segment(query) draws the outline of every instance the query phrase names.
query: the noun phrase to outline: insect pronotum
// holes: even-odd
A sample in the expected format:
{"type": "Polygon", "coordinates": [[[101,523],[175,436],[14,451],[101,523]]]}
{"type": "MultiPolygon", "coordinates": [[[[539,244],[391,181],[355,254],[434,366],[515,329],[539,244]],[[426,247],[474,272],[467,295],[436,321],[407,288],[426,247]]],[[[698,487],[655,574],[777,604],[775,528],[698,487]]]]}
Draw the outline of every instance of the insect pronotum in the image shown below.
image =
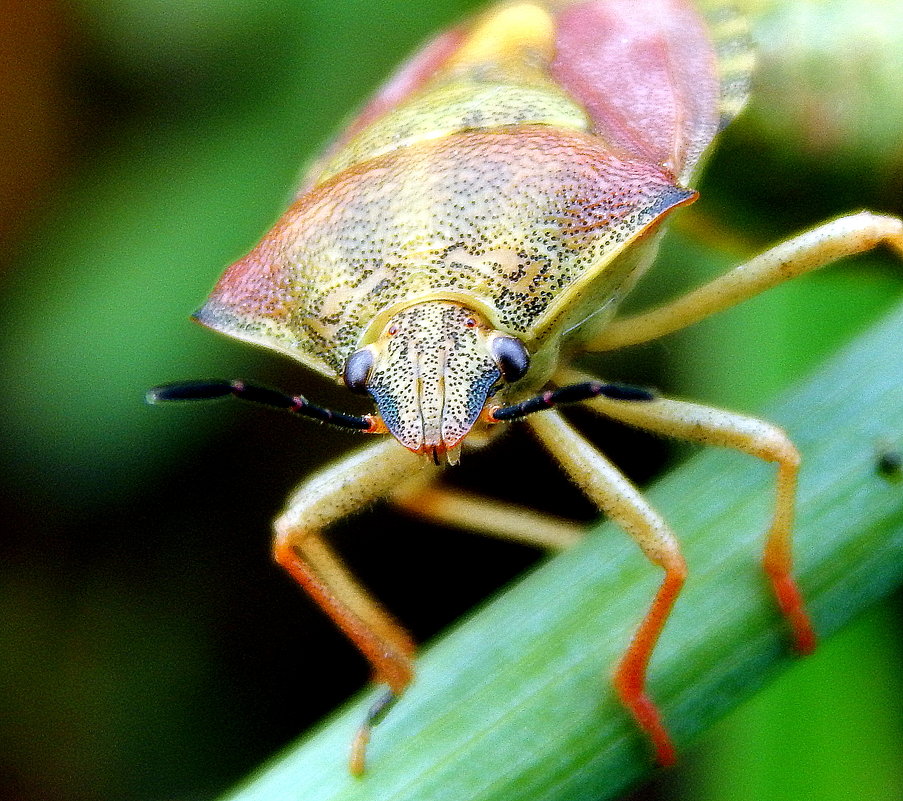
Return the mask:
{"type": "Polygon", "coordinates": [[[194,319],[215,330],[280,352],[374,400],[375,413],[362,416],[331,411],[305,399],[238,381],[206,381],[159,386],[148,395],[152,401],[201,400],[231,395],[381,438],[304,481],[275,522],[275,558],[357,645],[387,689],[363,722],[352,744],[351,771],[360,775],[371,730],[413,678],[415,643],[340,563],[323,537],[327,527],[363,504],[383,497],[425,517],[545,544],[564,544],[568,529],[559,522],[458,494],[435,483],[465,448],[482,448],[519,419],[598,508],[621,525],[665,576],[613,675],[617,692],[665,765],[674,762],[674,749],[658,710],[645,690],[646,666],[687,574],[679,543],[667,524],[608,460],[570,425],[555,406],[577,402],[604,416],[668,436],[736,449],[777,465],[777,499],[764,550],[764,568],[800,653],[811,652],[816,638],[791,572],[791,535],[799,455],[784,433],[768,422],[593,379],[568,367],[573,353],[611,350],[661,337],[800,274],[885,242],[903,255],[903,222],[865,212],[833,220],[777,246],[677,300],[638,316],[617,317],[619,303],[654,260],[664,221],[675,210],[694,201],[696,168],[716,134],[742,108],[753,60],[740,18],[724,14],[708,25],[687,0],[511,0],[434,38],[392,77],[310,170],[291,207],[248,255],[228,268],[194,319]]]}

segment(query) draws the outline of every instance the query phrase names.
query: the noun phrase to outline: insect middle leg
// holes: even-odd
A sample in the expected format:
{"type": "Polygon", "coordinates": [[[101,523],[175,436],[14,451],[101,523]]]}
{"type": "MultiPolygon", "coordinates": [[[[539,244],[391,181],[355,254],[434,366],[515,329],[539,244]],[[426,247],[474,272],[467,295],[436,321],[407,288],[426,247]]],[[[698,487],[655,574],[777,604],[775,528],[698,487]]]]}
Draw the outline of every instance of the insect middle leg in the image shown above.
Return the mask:
{"type": "Polygon", "coordinates": [[[737,304],[787,280],[827,265],[841,258],[870,250],[881,244],[887,244],[903,258],[903,219],[861,212],[833,220],[783,242],[684,296],[651,311],[614,320],[583,348],[588,351],[604,351],[652,340],[688,326],[713,314],[737,304]]]}
{"type": "Polygon", "coordinates": [[[437,523],[546,549],[561,550],[573,545],[581,539],[586,528],[582,525],[460,490],[437,485],[437,473],[420,474],[407,481],[390,496],[388,500],[407,513],[437,523]]]}
{"type": "Polygon", "coordinates": [[[668,766],[675,762],[675,752],[658,710],[645,689],[648,662],[686,576],[686,566],[676,539],[667,525],[630,482],[597,450],[569,425],[557,411],[549,410],[525,419],[541,442],[561,465],[570,477],[602,511],[626,530],[653,563],[665,569],[665,576],[645,617],[615,671],[614,686],[624,704],[653,743],[660,763],[668,766]]]}
{"type": "Polygon", "coordinates": [[[368,659],[374,670],[375,680],[388,685],[388,691],[374,704],[354,740],[350,765],[352,773],[358,775],[363,772],[365,751],[371,730],[412,679],[415,645],[407,633],[354,578],[322,537],[322,529],[387,494],[398,481],[398,476],[420,468],[430,471],[437,470],[393,440],[385,440],[353,454],[318,473],[295,490],[285,511],[275,522],[274,557],[325,611],[368,659]]]}
{"type": "MultiPolygon", "coordinates": [[[[816,637],[792,573],[792,551],[791,544],[800,457],[798,451],[782,429],[765,421],[736,413],[692,403],[664,398],[639,403],[599,397],[585,403],[593,411],[633,426],[667,436],[708,445],[715,445],[740,451],[777,465],[775,512],[764,546],[763,565],[772,585],[780,607],[791,626],[797,650],[806,655],[815,649],[816,637]]],[[[555,379],[567,383],[589,380],[587,376],[572,370],[561,370],[555,379]]]]}

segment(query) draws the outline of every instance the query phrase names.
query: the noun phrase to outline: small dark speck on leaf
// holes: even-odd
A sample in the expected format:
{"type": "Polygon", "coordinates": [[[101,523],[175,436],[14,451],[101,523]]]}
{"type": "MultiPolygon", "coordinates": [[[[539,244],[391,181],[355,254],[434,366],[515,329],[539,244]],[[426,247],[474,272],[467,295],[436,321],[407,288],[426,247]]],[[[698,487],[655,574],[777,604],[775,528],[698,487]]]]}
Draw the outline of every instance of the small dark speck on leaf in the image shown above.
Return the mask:
{"type": "Polygon", "coordinates": [[[876,467],[878,474],[887,480],[894,483],[903,483],[903,450],[883,444],[878,447],[877,452],[876,467]]]}

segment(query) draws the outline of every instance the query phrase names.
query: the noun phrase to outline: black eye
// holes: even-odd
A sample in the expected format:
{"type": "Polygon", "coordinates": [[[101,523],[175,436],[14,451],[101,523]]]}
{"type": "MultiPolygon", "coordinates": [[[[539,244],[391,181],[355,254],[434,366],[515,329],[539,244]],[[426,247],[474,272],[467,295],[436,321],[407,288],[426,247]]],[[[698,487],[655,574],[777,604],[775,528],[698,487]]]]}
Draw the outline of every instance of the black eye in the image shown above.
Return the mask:
{"type": "Polygon", "coordinates": [[[529,354],[523,343],[515,337],[502,335],[494,337],[491,341],[490,350],[498,365],[505,381],[510,383],[520,380],[526,373],[530,364],[529,354]]]}
{"type": "Polygon", "coordinates": [[[347,388],[353,392],[360,394],[368,394],[367,384],[374,362],[374,355],[371,348],[366,347],[356,351],[350,355],[346,361],[343,372],[343,379],[347,388]]]}

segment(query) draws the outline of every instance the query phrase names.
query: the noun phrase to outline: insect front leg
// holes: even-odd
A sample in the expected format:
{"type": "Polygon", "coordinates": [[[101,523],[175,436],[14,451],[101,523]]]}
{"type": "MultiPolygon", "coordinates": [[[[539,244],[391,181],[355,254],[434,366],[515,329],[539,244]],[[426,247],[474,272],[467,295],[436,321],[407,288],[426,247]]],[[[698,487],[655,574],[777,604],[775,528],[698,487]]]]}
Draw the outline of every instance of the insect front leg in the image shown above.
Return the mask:
{"type": "Polygon", "coordinates": [[[407,633],[352,576],[322,537],[322,529],[386,495],[401,476],[419,468],[424,461],[392,440],[386,440],[355,453],[318,473],[295,490],[285,511],[275,522],[274,557],[321,607],[362,652],[372,665],[376,681],[386,684],[389,689],[372,707],[353,741],[350,764],[351,772],[358,776],[364,769],[365,751],[372,727],[380,720],[412,679],[414,644],[407,633]]]}
{"type": "Polygon", "coordinates": [[[614,686],[624,704],[653,743],[659,762],[665,766],[675,763],[675,751],[657,708],[646,692],[646,677],[649,660],[669,614],[686,577],[686,566],[676,539],[667,525],[630,482],[598,451],[567,423],[557,411],[552,410],[531,416],[525,420],[543,444],[573,480],[602,511],[626,530],[653,563],[663,568],[666,573],[651,606],[615,671],[614,686]]]}
{"type": "Polygon", "coordinates": [[[391,495],[390,501],[409,514],[440,524],[546,549],[562,550],[573,545],[582,538],[585,529],[580,524],[542,514],[514,505],[501,502],[457,489],[437,485],[436,473],[419,475],[406,482],[391,495]]]}
{"type": "Polygon", "coordinates": [[[652,340],[681,329],[739,303],[787,280],[827,265],[841,258],[868,251],[885,243],[903,257],[903,219],[862,212],[839,218],[783,242],[705,285],[657,309],[624,318],[617,318],[583,347],[588,351],[605,351],[652,340]]]}
{"type": "MultiPolygon", "coordinates": [[[[736,413],[697,404],[659,397],[644,404],[599,397],[585,403],[594,411],[633,426],[679,439],[738,450],[777,465],[775,510],[764,548],[763,565],[772,585],[780,607],[791,626],[797,650],[805,655],[815,649],[816,636],[792,574],[792,532],[800,458],[799,452],[783,430],[768,422],[736,413]]],[[[555,379],[564,382],[586,381],[588,377],[578,372],[568,370],[559,372],[555,379]]]]}

